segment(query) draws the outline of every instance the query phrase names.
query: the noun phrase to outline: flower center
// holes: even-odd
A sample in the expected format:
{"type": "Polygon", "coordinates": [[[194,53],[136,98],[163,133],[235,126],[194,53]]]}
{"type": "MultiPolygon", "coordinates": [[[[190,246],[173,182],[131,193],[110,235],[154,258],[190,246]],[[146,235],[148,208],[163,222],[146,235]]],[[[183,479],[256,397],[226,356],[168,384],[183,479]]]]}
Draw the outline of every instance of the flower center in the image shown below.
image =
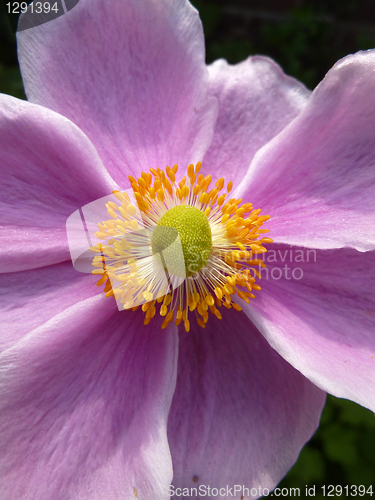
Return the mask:
{"type": "Polygon", "coordinates": [[[152,235],[152,249],[153,253],[163,255],[164,263],[164,268],[173,274],[182,277],[189,277],[196,273],[207,265],[212,248],[212,237],[210,225],[207,217],[204,212],[190,205],[179,205],[172,208],[165,213],[157,223],[152,235]],[[177,233],[180,239],[183,255],[183,260],[175,249],[173,244],[176,239],[177,233]],[[170,231],[172,227],[175,231],[170,231]]]}
{"type": "Polygon", "coordinates": [[[186,174],[178,184],[175,177],[179,166],[167,167],[165,172],[160,169],[150,169],[150,173],[143,172],[138,180],[130,176],[135,205],[126,192],[112,191],[118,203],[111,201],[105,205],[111,219],[98,223],[99,231],[94,234],[101,241],[89,249],[96,253],[93,261],[93,273],[100,276],[97,286],[104,284],[106,296],[115,298],[120,309],[137,309],[140,305],[145,315],[144,325],[148,324],[155,315],[160,304],[159,314],[164,317],[162,329],[174,320],[176,326],[183,322],[186,331],[190,330],[190,315],[194,315],[198,325],[204,328],[210,313],[219,319],[223,318],[219,308],[241,310],[237,298],[247,303],[255,297],[254,292],[262,288],[255,282],[262,277],[257,268],[266,266],[257,256],[267,251],[263,244],[271,243],[273,239],[263,236],[269,231],[261,226],[270,216],[260,215],[261,209],[254,209],[251,203],[242,204],[242,199],[229,198],[232,182],[228,182],[226,192],[222,193],[225,183],[223,178],[218,179],[214,188],[209,189],[212,179],[210,175],[205,177],[199,173],[201,166],[199,161],[196,166],[189,164],[186,174]]]}

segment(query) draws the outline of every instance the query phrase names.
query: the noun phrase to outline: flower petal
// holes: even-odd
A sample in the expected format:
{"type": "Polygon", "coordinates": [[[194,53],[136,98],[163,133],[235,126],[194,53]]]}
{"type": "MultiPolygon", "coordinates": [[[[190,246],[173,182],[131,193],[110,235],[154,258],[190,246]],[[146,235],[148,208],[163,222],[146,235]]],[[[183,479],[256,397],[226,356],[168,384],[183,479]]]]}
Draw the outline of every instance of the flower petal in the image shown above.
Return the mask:
{"type": "Polygon", "coordinates": [[[5,500],[47,499],[62,500],[133,500],[136,496],[153,500],[165,500],[168,487],[172,477],[172,467],[166,435],[166,421],[175,385],[176,349],[177,336],[173,330],[160,331],[160,318],[147,328],[142,327],[143,315],[141,311],[119,313],[113,302],[102,296],[96,296],[70,307],[30,333],[0,356],[1,381],[0,386],[0,440],[1,498],[5,500]]]}
{"type": "Polygon", "coordinates": [[[374,291],[375,269],[375,252],[360,253],[352,249],[328,250],[309,250],[301,248],[275,245],[273,247],[277,255],[275,262],[267,260],[267,269],[262,271],[262,289],[248,307],[244,309],[272,346],[290,363],[319,387],[335,396],[350,399],[375,411],[375,295],[374,291]]]}
{"type": "Polygon", "coordinates": [[[230,65],[224,60],[219,60],[208,67],[210,78],[210,93],[219,100],[219,113],[212,143],[204,158],[202,172],[206,174],[215,173],[218,177],[223,176],[228,179],[228,170],[230,178],[235,184],[242,180],[256,152],[264,145],[272,139],[304,109],[311,93],[298,81],[284,74],[279,66],[271,59],[264,57],[254,56],[236,65],[230,65]]]}
{"type": "MultiPolygon", "coordinates": [[[[273,488],[296,460],[301,448],[316,429],[325,400],[325,395],[281,358],[266,342],[253,325],[242,312],[224,310],[222,321],[211,319],[204,330],[198,328],[187,333],[180,333],[180,347],[177,383],[168,423],[168,434],[174,469],[174,488],[199,488],[199,486],[226,489],[227,485],[243,485],[248,488],[273,488]]],[[[245,498],[261,495],[245,494],[245,498]]],[[[236,499],[242,495],[237,493],[236,499]]]]}
{"type": "Polygon", "coordinates": [[[0,310],[2,329],[0,340],[0,352],[14,344],[32,330],[42,325],[56,315],[78,302],[101,292],[95,285],[98,277],[77,272],[73,267],[71,262],[65,262],[53,266],[13,273],[6,273],[0,274],[0,310]]]}
{"type": "Polygon", "coordinates": [[[217,102],[207,96],[208,74],[205,64],[203,31],[197,12],[188,1],[152,0],[112,0],[81,0],[75,8],[52,22],[18,33],[19,58],[27,96],[32,101],[48,107],[68,117],[86,133],[96,147],[104,163],[120,186],[128,185],[127,174],[139,177],[142,170],[179,163],[184,167],[202,158],[211,141],[217,113],[217,102]]]}
{"type": "Polygon", "coordinates": [[[283,131],[257,154],[246,177],[238,191],[244,196],[249,195],[256,208],[261,208],[272,217],[268,226],[275,241],[300,246],[325,249],[349,246],[364,251],[375,248],[375,227],[374,223],[375,203],[375,101],[373,90],[375,83],[375,50],[348,56],[337,63],[313,93],[304,111],[283,131]]]}
{"type": "Polygon", "coordinates": [[[66,221],[69,215],[83,205],[107,194],[116,186],[105,170],[93,146],[84,134],[69,120],[45,108],[4,95],[0,95],[0,206],[1,218],[0,245],[0,272],[9,272],[40,267],[70,259],[66,236],[66,221]]]}

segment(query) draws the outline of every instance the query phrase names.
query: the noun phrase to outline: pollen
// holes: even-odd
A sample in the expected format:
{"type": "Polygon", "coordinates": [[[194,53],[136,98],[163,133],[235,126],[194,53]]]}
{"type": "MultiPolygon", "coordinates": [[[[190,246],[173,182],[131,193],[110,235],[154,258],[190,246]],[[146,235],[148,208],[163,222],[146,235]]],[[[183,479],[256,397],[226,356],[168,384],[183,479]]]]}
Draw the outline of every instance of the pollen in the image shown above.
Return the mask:
{"type": "Polygon", "coordinates": [[[92,273],[99,277],[98,286],[104,285],[104,292],[107,297],[114,297],[121,308],[135,310],[140,306],[145,315],[144,324],[148,324],[157,313],[164,317],[162,329],[170,323],[183,326],[188,333],[193,319],[203,329],[206,325],[210,314],[220,320],[225,313],[224,309],[234,309],[241,312],[241,301],[248,303],[261,288],[256,282],[261,278],[260,268],[266,267],[260,255],[267,251],[264,245],[272,243],[272,239],[263,235],[269,231],[262,226],[270,217],[253,208],[252,204],[229,196],[234,184],[228,181],[225,190],[225,180],[220,177],[212,187],[212,177],[200,175],[201,162],[187,166],[187,174],[178,182],[176,178],[178,166],[168,167],[164,170],[151,168],[149,172],[143,172],[139,178],[129,177],[133,193],[132,199],[126,192],[112,191],[119,203],[109,202],[105,205],[110,219],[98,223],[98,231],[94,234],[101,242],[90,248],[95,253],[92,273]]]}

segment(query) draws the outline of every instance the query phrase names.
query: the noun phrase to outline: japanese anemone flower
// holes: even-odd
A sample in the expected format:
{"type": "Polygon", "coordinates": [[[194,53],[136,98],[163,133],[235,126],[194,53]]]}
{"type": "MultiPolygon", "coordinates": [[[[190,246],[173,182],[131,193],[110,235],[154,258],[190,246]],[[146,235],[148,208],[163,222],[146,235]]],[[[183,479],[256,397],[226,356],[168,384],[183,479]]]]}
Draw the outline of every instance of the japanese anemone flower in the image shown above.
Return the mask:
{"type": "MultiPolygon", "coordinates": [[[[185,0],[82,0],[66,15],[18,34],[19,57],[28,103],[2,94],[0,110],[1,204],[1,294],[2,327],[0,365],[0,499],[5,500],[164,500],[183,491],[191,498],[199,497],[194,488],[218,488],[206,497],[252,498],[272,489],[294,463],[302,447],[316,429],[327,392],[375,410],[374,262],[375,52],[356,53],[338,62],[312,94],[266,57],[252,57],[234,67],[221,60],[205,67],[203,30],[196,10],[185,0]],[[188,224],[195,229],[198,215],[212,238],[207,254],[215,245],[225,252],[218,271],[214,262],[198,290],[188,289],[184,298],[121,311],[96,283],[98,276],[77,272],[71,264],[65,225],[72,212],[115,191],[120,206],[109,206],[117,220],[127,196],[122,193],[133,186],[154,227],[175,207],[191,206],[195,214],[188,224]],[[263,247],[262,280],[250,280],[246,268],[235,267],[234,260],[258,255],[254,246],[263,247]],[[230,203],[203,185],[210,176],[217,188],[233,183],[230,203]],[[283,263],[297,262],[287,275],[283,263]],[[260,228],[263,222],[270,235],[263,239],[260,228]],[[188,170],[185,194],[181,170],[188,170]],[[178,317],[181,302],[187,317],[178,317]],[[233,293],[248,283],[247,292],[233,293]],[[221,276],[211,285],[209,276],[221,276]],[[250,229],[257,243],[251,244],[250,229]]],[[[98,220],[102,233],[110,228],[98,220]]],[[[198,265],[207,268],[207,259],[198,265]]]]}

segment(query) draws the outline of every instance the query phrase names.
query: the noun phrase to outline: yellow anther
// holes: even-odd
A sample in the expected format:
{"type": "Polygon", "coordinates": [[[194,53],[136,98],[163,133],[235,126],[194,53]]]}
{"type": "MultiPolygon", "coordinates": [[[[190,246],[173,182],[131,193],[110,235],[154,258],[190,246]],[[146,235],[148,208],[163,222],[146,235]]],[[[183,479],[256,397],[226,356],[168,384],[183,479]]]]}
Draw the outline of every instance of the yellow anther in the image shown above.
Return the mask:
{"type": "Polygon", "coordinates": [[[103,269],[94,269],[92,272],[92,274],[97,275],[101,275],[105,273],[105,269],[101,268],[103,269]]]}
{"type": "Polygon", "coordinates": [[[227,203],[223,205],[221,209],[221,212],[224,214],[226,214],[230,207],[230,203],[227,203]]]}
{"type": "Polygon", "coordinates": [[[236,244],[240,249],[241,250],[245,251],[245,246],[240,242],[236,242],[236,244]]]}
{"type": "Polygon", "coordinates": [[[229,285],[233,287],[234,286],[236,285],[236,279],[234,275],[230,276],[227,276],[227,283],[229,283],[229,285]]]}
{"type": "Polygon", "coordinates": [[[251,220],[256,220],[261,211],[261,209],[258,209],[254,210],[249,214],[248,219],[251,220]]]}
{"type": "Polygon", "coordinates": [[[231,295],[229,294],[233,294],[234,290],[233,290],[232,286],[231,286],[227,283],[223,288],[224,293],[225,291],[226,296],[231,295]]]}
{"type": "Polygon", "coordinates": [[[205,299],[206,303],[210,306],[213,306],[215,303],[213,296],[210,294],[205,297],[205,299]]]}
{"type": "Polygon", "coordinates": [[[117,204],[111,201],[108,202],[109,207],[113,209],[114,210],[119,210],[119,208],[117,204]]]}
{"type": "Polygon", "coordinates": [[[143,292],[143,296],[146,301],[149,302],[153,300],[153,294],[150,292],[143,292]]]}
{"type": "Polygon", "coordinates": [[[169,294],[164,296],[163,304],[167,306],[170,305],[170,304],[172,300],[172,296],[169,294]]]}
{"type": "Polygon", "coordinates": [[[175,175],[172,169],[168,169],[170,170],[167,170],[167,174],[169,178],[171,181],[172,182],[174,183],[175,181],[175,175]]]}
{"type": "Polygon", "coordinates": [[[169,322],[167,319],[168,318],[165,318],[161,326],[161,329],[164,329],[168,326],[169,322]]]}
{"type": "Polygon", "coordinates": [[[215,308],[214,313],[216,317],[220,320],[222,319],[222,316],[219,310],[215,308]]]}
{"type": "Polygon", "coordinates": [[[119,191],[116,190],[112,191],[112,193],[118,200],[122,202],[124,201],[122,193],[119,191]]]}
{"type": "Polygon", "coordinates": [[[189,306],[189,309],[191,312],[194,311],[197,306],[197,303],[195,301],[191,301],[193,302],[190,302],[188,308],[189,306]]]}
{"type": "Polygon", "coordinates": [[[157,192],[157,196],[160,201],[163,202],[164,200],[164,191],[161,189],[160,188],[157,192]]]}
{"type": "Polygon", "coordinates": [[[200,202],[203,204],[207,204],[209,200],[207,193],[205,193],[205,192],[201,194],[200,198],[200,202]]]}
{"type": "Polygon", "coordinates": [[[147,312],[149,308],[150,308],[152,304],[151,302],[146,302],[148,303],[144,303],[141,308],[143,312],[147,312]]]}
{"type": "Polygon", "coordinates": [[[218,190],[215,188],[213,188],[208,194],[209,199],[214,199],[218,194],[218,190]]]}
{"type": "Polygon", "coordinates": [[[112,218],[116,218],[117,216],[117,215],[113,209],[108,206],[107,211],[107,212],[112,218]]]}
{"type": "Polygon", "coordinates": [[[244,213],[245,213],[249,212],[252,208],[252,204],[251,203],[247,203],[243,205],[242,205],[241,209],[245,210],[244,211],[244,213]]]}
{"type": "Polygon", "coordinates": [[[187,168],[187,173],[190,178],[194,173],[194,166],[193,164],[189,164],[189,166],[187,168]]]}
{"type": "Polygon", "coordinates": [[[190,331],[190,323],[188,319],[187,318],[184,322],[184,326],[187,333],[188,332],[190,331]]]}
{"type": "Polygon", "coordinates": [[[257,221],[257,223],[262,223],[270,219],[270,216],[268,215],[263,215],[265,216],[260,216],[257,221]]]}
{"type": "Polygon", "coordinates": [[[100,286],[104,284],[108,278],[108,277],[106,274],[104,275],[100,278],[96,284],[96,286],[100,286]]]}
{"type": "MultiPolygon", "coordinates": [[[[250,301],[247,295],[247,294],[244,293],[240,291],[239,290],[238,295],[239,297],[247,303],[250,303],[250,301]]],[[[254,297],[253,294],[252,297],[254,297]]]]}
{"type": "Polygon", "coordinates": [[[204,312],[208,310],[208,305],[206,301],[204,300],[205,301],[201,301],[201,307],[204,312]]]}
{"type": "Polygon", "coordinates": [[[223,195],[222,195],[218,197],[217,204],[219,207],[223,204],[225,200],[225,196],[223,195]]]}
{"type": "Polygon", "coordinates": [[[217,182],[216,181],[215,186],[220,192],[223,189],[225,182],[224,178],[219,178],[217,182]]]}
{"type": "Polygon", "coordinates": [[[173,193],[171,185],[167,177],[163,180],[163,184],[166,189],[171,196],[172,196],[172,192],[173,193]]]}
{"type": "Polygon", "coordinates": [[[141,176],[138,180],[138,184],[143,188],[145,189],[147,188],[147,184],[145,180],[145,178],[144,180],[141,176]]]}
{"type": "Polygon", "coordinates": [[[228,220],[230,216],[229,214],[225,214],[222,218],[221,221],[222,224],[226,223],[228,220]]]}
{"type": "Polygon", "coordinates": [[[200,161],[198,162],[197,163],[195,167],[195,173],[198,174],[201,168],[201,163],[200,161]]]}
{"type": "Polygon", "coordinates": [[[212,180],[212,179],[211,175],[208,175],[207,177],[206,175],[203,186],[203,191],[207,191],[210,184],[212,180]]]}
{"type": "Polygon", "coordinates": [[[197,319],[196,318],[198,324],[201,328],[205,328],[205,324],[198,316],[197,319]]]}
{"type": "Polygon", "coordinates": [[[134,195],[138,203],[138,204],[142,204],[143,203],[143,199],[142,195],[138,192],[135,192],[134,195]]]}
{"type": "Polygon", "coordinates": [[[133,205],[128,205],[126,211],[127,209],[127,214],[131,217],[135,215],[137,212],[137,208],[133,205]]]}

